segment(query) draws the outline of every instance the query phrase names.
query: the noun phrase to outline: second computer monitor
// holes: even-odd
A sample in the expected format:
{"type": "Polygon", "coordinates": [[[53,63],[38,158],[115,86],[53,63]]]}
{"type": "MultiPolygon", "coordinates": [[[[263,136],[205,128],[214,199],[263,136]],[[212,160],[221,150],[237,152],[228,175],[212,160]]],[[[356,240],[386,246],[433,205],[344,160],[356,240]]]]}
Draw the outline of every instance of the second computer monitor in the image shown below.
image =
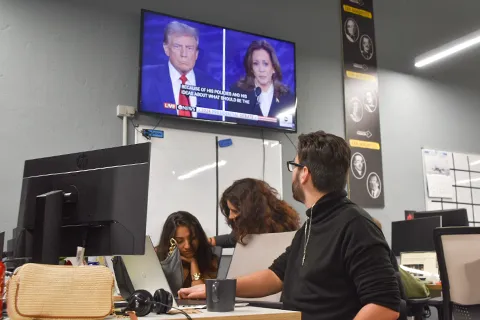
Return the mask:
{"type": "Polygon", "coordinates": [[[442,226],[442,218],[438,216],[436,217],[420,218],[412,220],[405,220],[392,222],[392,250],[396,256],[400,256],[400,253],[405,252],[426,252],[435,251],[435,247],[434,243],[433,234],[434,229],[442,226]]]}
{"type": "Polygon", "coordinates": [[[461,209],[443,210],[433,211],[415,212],[414,217],[417,218],[440,217],[442,218],[442,227],[465,226],[469,226],[468,217],[466,209],[463,208],[461,209]]]}

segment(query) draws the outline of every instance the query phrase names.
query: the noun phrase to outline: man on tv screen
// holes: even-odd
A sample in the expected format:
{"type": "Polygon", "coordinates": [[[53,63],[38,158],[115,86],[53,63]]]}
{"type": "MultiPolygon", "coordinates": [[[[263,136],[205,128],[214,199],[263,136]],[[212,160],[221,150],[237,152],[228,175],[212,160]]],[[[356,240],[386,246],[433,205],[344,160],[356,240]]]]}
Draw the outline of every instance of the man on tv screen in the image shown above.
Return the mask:
{"type": "Polygon", "coordinates": [[[182,90],[183,85],[215,89],[220,89],[220,83],[201,70],[195,69],[195,65],[199,54],[199,35],[198,30],[186,24],[175,21],[171,21],[166,27],[164,31],[163,49],[169,60],[167,65],[163,65],[147,71],[151,74],[146,74],[145,77],[154,77],[148,87],[146,84],[142,90],[142,109],[145,111],[176,115],[184,117],[191,117],[214,120],[221,120],[221,117],[217,116],[198,113],[193,110],[185,110],[176,106],[191,107],[199,107],[213,109],[221,109],[221,104],[219,100],[205,98],[192,95],[186,95],[182,90]]]}

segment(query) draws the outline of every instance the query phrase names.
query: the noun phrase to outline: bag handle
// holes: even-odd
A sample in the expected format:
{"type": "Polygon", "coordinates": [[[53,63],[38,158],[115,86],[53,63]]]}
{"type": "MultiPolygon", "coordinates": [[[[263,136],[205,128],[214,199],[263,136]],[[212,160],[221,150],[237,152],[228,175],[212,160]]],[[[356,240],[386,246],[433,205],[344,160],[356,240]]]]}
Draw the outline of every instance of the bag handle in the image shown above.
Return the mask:
{"type": "Polygon", "coordinates": [[[172,255],[177,246],[177,243],[175,239],[173,238],[171,238],[170,241],[170,245],[169,250],[168,257],[172,255]]]}

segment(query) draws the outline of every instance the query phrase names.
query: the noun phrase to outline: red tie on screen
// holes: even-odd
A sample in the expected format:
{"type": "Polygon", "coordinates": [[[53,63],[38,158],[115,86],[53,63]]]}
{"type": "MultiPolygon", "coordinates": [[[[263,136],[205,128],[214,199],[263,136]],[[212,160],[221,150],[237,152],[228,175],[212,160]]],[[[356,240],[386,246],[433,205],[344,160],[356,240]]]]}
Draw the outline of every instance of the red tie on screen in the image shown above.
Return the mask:
{"type": "MultiPolygon", "coordinates": [[[[179,105],[186,106],[190,106],[190,102],[188,97],[180,92],[183,90],[180,87],[178,102],[179,105]]],[[[185,117],[190,117],[192,116],[190,111],[183,110],[179,110],[179,115],[185,117]]],[[[185,85],[188,79],[187,78],[183,73],[180,78],[181,82],[182,80],[182,85],[185,85]]]]}

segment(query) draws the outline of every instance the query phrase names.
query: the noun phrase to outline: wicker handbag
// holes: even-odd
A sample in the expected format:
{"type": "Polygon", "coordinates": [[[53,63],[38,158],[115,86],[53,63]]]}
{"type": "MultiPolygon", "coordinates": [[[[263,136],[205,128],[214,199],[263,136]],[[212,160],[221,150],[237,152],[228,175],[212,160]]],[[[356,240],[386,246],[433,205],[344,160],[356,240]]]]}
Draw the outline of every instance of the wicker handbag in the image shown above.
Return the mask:
{"type": "Polygon", "coordinates": [[[102,319],[113,313],[113,289],[114,281],[112,273],[108,268],[101,266],[81,266],[77,267],[34,264],[26,264],[17,269],[7,285],[7,310],[9,318],[14,320],[39,319],[102,319]]]}

